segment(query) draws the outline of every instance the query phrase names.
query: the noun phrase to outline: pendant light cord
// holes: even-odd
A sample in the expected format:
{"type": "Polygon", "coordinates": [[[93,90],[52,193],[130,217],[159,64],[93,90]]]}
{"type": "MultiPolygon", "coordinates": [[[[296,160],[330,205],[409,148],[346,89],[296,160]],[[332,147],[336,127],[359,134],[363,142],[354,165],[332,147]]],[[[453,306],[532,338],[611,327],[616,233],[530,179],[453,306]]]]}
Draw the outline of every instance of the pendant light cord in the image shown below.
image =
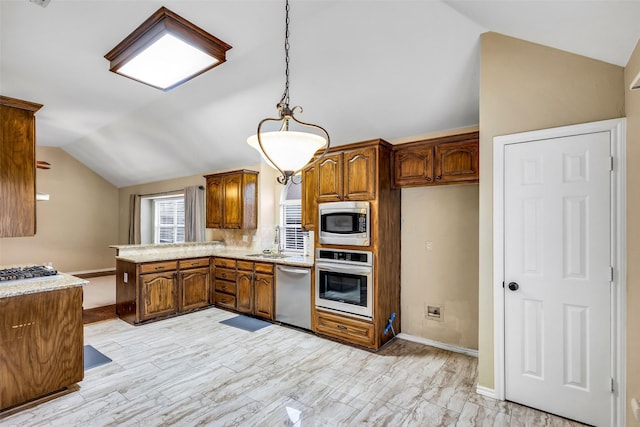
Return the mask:
{"type": "Polygon", "coordinates": [[[286,0],[285,5],[285,40],[284,44],[285,54],[285,89],[283,93],[279,104],[288,107],[290,99],[289,94],[289,50],[290,47],[289,42],[289,25],[290,21],[289,14],[290,8],[288,0],[286,0]]]}

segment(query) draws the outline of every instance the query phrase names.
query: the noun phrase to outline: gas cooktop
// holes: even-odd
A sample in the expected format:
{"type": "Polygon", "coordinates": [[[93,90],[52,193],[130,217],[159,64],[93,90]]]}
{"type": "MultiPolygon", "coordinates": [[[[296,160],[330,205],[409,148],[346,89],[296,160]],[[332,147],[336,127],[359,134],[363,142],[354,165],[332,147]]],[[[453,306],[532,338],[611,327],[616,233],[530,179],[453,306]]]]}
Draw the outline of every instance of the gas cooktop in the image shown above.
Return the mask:
{"type": "Polygon", "coordinates": [[[50,267],[42,266],[26,266],[24,267],[17,267],[5,269],[0,269],[0,281],[5,281],[18,280],[50,276],[54,276],[58,274],[57,270],[50,267]]]}

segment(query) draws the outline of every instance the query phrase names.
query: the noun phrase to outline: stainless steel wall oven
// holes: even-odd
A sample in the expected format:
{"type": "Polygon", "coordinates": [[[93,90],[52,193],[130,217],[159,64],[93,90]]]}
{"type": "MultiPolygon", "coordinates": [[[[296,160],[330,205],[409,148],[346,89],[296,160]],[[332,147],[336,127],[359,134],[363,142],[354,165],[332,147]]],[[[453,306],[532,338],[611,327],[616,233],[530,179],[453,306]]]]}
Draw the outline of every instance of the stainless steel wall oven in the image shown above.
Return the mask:
{"type": "Polygon", "coordinates": [[[317,249],[316,256],[316,286],[315,303],[316,307],[371,318],[373,311],[373,253],[368,251],[317,249]]]}

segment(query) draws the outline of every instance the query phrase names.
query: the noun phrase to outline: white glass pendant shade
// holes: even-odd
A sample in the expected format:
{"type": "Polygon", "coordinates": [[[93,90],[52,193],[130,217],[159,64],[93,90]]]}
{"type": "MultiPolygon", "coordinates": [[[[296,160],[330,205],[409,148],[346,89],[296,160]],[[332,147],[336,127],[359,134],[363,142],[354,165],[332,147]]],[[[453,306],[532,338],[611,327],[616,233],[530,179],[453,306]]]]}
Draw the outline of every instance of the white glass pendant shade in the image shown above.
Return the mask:
{"type": "Polygon", "coordinates": [[[257,135],[253,135],[247,139],[247,143],[258,151],[269,165],[275,169],[296,172],[303,168],[312,158],[316,151],[326,146],[328,140],[318,135],[310,133],[291,131],[275,131],[261,133],[261,137],[262,145],[269,156],[277,166],[277,167],[266,157],[260,148],[257,135]]]}

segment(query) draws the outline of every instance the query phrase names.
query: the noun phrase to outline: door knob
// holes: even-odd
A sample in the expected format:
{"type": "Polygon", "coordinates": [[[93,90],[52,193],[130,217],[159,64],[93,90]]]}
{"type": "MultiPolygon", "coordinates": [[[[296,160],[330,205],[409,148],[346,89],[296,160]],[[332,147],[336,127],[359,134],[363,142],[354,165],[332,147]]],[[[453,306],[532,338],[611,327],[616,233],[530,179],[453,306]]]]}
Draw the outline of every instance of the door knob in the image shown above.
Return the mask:
{"type": "Polygon", "coordinates": [[[508,285],[508,287],[511,291],[515,291],[519,289],[519,287],[518,283],[514,282],[510,282],[508,285]]]}

